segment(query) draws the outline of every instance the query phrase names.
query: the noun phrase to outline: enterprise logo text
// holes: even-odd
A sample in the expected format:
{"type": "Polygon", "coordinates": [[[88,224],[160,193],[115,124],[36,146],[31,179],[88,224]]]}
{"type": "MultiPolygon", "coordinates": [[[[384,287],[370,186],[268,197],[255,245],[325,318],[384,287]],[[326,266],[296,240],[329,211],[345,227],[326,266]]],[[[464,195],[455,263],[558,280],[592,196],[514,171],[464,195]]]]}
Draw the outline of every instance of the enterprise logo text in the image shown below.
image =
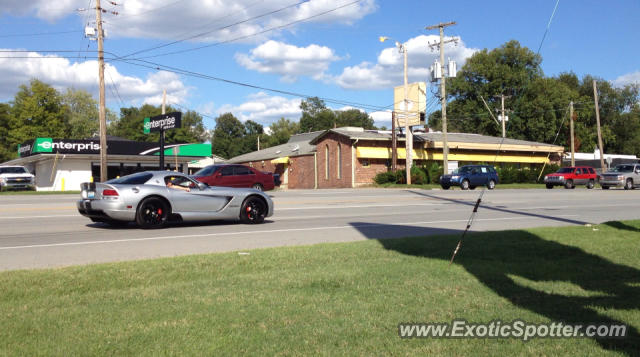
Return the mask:
{"type": "Polygon", "coordinates": [[[175,120],[176,120],[173,116],[168,118],[152,121],[145,122],[145,126],[148,126],[149,129],[154,128],[158,128],[171,127],[175,126],[175,120]]]}
{"type": "Polygon", "coordinates": [[[38,144],[38,146],[45,150],[54,149],[59,149],[74,150],[78,152],[89,150],[100,150],[100,146],[99,143],[94,143],[93,141],[85,143],[69,143],[61,140],[56,142],[50,141],[45,141],[38,144]]]}

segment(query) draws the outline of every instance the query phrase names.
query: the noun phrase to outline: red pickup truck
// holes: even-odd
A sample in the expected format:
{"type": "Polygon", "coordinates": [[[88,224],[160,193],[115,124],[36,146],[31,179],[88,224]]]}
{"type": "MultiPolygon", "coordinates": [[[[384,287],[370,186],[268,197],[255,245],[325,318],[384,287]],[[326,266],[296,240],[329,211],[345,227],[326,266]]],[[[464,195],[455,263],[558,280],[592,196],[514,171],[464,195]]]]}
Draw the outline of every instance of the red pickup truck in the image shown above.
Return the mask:
{"type": "Polygon", "coordinates": [[[599,178],[596,172],[592,167],[584,166],[580,166],[578,167],[567,167],[561,168],[556,172],[545,176],[544,181],[548,189],[552,189],[555,186],[563,186],[567,189],[575,188],[576,185],[586,185],[586,188],[592,189],[599,178]]]}

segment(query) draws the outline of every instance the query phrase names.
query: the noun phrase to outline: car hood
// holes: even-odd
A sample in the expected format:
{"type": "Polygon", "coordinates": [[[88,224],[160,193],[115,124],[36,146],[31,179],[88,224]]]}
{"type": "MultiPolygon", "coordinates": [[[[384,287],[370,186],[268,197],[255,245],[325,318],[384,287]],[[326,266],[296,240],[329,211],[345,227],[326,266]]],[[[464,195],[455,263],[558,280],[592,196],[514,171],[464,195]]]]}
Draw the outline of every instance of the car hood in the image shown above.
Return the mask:
{"type": "Polygon", "coordinates": [[[32,174],[28,173],[3,173],[5,174],[0,174],[0,177],[5,178],[29,178],[36,177],[32,174]]]}

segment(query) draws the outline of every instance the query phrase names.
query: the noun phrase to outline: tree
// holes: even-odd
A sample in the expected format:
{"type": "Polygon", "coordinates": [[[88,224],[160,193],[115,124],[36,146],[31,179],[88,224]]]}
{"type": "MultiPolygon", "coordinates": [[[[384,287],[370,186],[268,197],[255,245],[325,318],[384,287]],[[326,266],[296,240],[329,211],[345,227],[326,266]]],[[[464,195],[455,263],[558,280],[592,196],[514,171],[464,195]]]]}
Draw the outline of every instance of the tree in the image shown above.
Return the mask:
{"type": "Polygon", "coordinates": [[[212,135],[212,150],[213,154],[226,158],[231,158],[245,153],[243,150],[244,144],[243,140],[245,135],[245,127],[232,113],[225,113],[216,118],[216,126],[212,135]]]}
{"type": "Polygon", "coordinates": [[[263,134],[263,127],[262,125],[250,120],[249,120],[244,123],[245,128],[244,139],[243,138],[244,144],[242,149],[243,153],[255,151],[257,150],[257,142],[258,138],[263,134]]]}
{"type": "Polygon", "coordinates": [[[368,114],[357,109],[347,109],[349,110],[336,111],[337,121],[339,127],[344,126],[361,127],[365,129],[375,129],[374,122],[372,118],[368,114]]]}
{"type": "Polygon", "coordinates": [[[273,123],[269,126],[270,134],[261,136],[261,148],[271,147],[283,144],[287,142],[292,135],[299,132],[300,126],[298,122],[294,122],[286,119],[282,117],[278,121],[273,123]]]}
{"type": "Polygon", "coordinates": [[[301,102],[300,107],[302,111],[302,115],[300,121],[300,132],[309,132],[329,129],[337,126],[337,120],[336,115],[332,110],[328,109],[323,101],[317,97],[310,97],[301,102]]]}
{"type": "Polygon", "coordinates": [[[99,132],[99,114],[98,103],[92,98],[91,94],[83,90],[66,89],[68,90],[62,97],[62,102],[65,107],[66,113],[66,120],[69,126],[69,138],[76,139],[81,139],[96,136],[99,132]]]}
{"type": "Polygon", "coordinates": [[[7,137],[8,147],[17,149],[17,145],[28,140],[32,140],[37,137],[64,138],[68,136],[69,132],[69,126],[67,122],[66,110],[63,104],[61,95],[52,87],[38,80],[32,79],[29,86],[21,85],[19,90],[12,102],[9,119],[9,131],[7,137]]]}
{"type": "Polygon", "coordinates": [[[17,157],[17,148],[12,148],[7,140],[9,131],[9,126],[10,106],[5,103],[0,103],[0,162],[4,162],[12,159],[17,157]]]}
{"type": "MultiPolygon", "coordinates": [[[[137,141],[154,142],[159,142],[159,133],[153,133],[145,134],[143,128],[144,118],[161,115],[162,108],[146,104],[139,108],[133,107],[125,108],[121,108],[120,114],[120,118],[110,124],[108,134],[137,141]]],[[[182,114],[182,127],[165,131],[165,143],[191,143],[202,142],[208,140],[208,133],[204,126],[202,116],[194,111],[188,111],[182,114]]],[[[167,113],[179,111],[167,106],[166,111],[167,113]]]]}

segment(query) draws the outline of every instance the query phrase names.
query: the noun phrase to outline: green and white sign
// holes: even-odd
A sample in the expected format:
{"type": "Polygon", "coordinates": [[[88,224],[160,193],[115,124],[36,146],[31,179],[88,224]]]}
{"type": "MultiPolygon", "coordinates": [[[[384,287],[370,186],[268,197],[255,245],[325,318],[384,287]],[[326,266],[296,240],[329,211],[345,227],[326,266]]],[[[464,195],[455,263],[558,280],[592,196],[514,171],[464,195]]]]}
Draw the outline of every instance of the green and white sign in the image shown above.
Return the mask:
{"type": "Polygon", "coordinates": [[[158,132],[170,129],[179,128],[181,127],[181,112],[174,112],[165,114],[148,118],[144,118],[143,128],[143,132],[146,134],[153,132],[158,132]]]}
{"type": "Polygon", "coordinates": [[[150,118],[144,118],[143,130],[144,134],[149,134],[150,132],[151,125],[150,118]]]}
{"type": "Polygon", "coordinates": [[[54,147],[52,138],[36,138],[34,144],[34,146],[32,152],[35,153],[49,153],[53,152],[53,147],[54,147]]]}

